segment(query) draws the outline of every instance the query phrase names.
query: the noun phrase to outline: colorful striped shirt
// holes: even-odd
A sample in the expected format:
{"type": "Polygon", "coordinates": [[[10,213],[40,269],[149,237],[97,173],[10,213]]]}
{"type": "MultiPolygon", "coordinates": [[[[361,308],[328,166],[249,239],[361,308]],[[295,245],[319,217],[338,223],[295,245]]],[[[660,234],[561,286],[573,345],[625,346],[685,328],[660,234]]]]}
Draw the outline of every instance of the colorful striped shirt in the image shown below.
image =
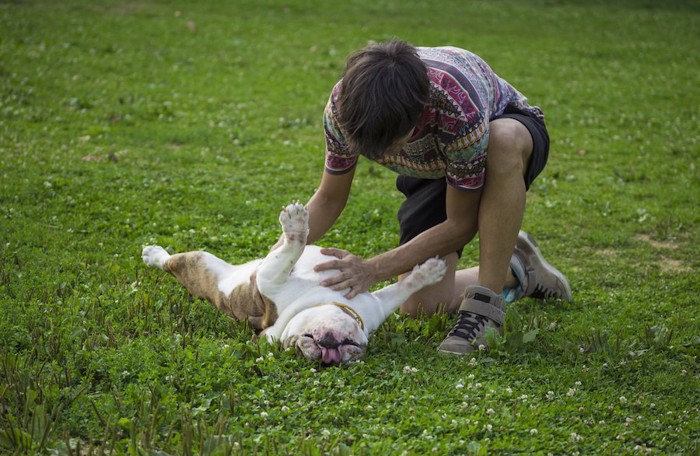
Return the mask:
{"type": "MultiPolygon", "coordinates": [[[[432,179],[445,178],[450,186],[460,189],[469,190],[481,188],[484,182],[486,155],[489,136],[489,120],[504,113],[508,107],[544,118],[542,111],[537,107],[528,105],[526,98],[507,82],[496,75],[486,62],[471,52],[453,47],[433,48],[417,48],[421,60],[427,65],[430,82],[430,101],[425,107],[412,136],[401,152],[377,159],[378,163],[402,175],[432,179]]],[[[324,125],[326,141],[326,168],[329,173],[341,174],[349,171],[357,162],[358,156],[350,151],[338,119],[337,101],[342,83],[342,79],[334,86],[324,113],[324,125]]]]}

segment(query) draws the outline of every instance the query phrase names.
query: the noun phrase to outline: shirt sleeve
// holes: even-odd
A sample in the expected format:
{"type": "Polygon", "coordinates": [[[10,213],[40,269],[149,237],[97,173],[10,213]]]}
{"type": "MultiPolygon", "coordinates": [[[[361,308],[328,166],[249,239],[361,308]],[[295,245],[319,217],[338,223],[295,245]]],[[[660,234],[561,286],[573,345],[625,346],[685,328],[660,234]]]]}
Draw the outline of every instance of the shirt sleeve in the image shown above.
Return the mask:
{"type": "Polygon", "coordinates": [[[467,133],[460,133],[446,145],[445,150],[446,159],[445,174],[448,184],[458,189],[467,191],[480,189],[484,185],[487,150],[489,135],[489,128],[488,119],[485,118],[467,133]]]}
{"type": "Polygon", "coordinates": [[[351,152],[347,144],[339,124],[334,97],[337,92],[338,85],[336,85],[331,95],[324,111],[323,120],[324,129],[326,144],[326,153],[325,167],[327,171],[332,174],[343,174],[350,171],[357,163],[358,157],[351,152]]]}

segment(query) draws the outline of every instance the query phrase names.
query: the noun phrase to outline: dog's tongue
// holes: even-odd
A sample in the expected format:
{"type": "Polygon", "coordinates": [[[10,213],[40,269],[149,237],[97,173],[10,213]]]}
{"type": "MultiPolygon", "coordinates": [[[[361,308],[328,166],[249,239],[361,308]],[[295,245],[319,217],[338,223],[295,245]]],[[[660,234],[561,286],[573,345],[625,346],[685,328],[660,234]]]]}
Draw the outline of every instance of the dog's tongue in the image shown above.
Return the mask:
{"type": "Polygon", "coordinates": [[[322,348],[322,361],[326,364],[336,364],[340,363],[341,357],[340,351],[336,348],[322,348]]]}

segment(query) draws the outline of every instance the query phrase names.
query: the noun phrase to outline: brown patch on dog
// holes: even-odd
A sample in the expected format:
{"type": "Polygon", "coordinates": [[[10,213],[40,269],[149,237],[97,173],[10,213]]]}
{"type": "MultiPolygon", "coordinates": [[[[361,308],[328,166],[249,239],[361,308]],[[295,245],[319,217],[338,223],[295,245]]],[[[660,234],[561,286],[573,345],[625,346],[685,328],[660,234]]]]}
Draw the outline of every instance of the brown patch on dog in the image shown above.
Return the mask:
{"type": "Polygon", "coordinates": [[[253,328],[260,331],[272,325],[278,317],[276,306],[272,301],[260,294],[255,282],[255,275],[252,276],[250,281],[235,288],[228,296],[221,292],[218,287],[219,279],[215,271],[208,268],[205,256],[202,252],[190,252],[173,255],[164,264],[163,269],[174,276],[192,295],[209,301],[215,305],[217,309],[226,315],[238,320],[248,320],[253,328]]]}

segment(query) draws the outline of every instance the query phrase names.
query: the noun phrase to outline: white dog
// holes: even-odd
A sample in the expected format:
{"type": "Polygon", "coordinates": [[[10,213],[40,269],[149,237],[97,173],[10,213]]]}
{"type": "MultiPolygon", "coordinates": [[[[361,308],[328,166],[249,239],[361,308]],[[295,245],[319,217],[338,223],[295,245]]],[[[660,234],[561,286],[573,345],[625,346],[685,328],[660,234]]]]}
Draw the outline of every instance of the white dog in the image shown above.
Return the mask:
{"type": "Polygon", "coordinates": [[[148,246],[143,248],[142,258],[145,263],[170,273],[195,296],[209,300],[222,312],[238,320],[247,319],[254,328],[263,332],[271,340],[280,340],[285,348],[293,346],[308,359],[319,359],[326,364],[345,363],[361,357],[366,348],[369,334],[415,292],[442,279],[446,270],[446,264],[440,259],[430,259],[417,267],[403,280],[372,293],[362,293],[349,300],[344,297],[347,290],[336,291],[320,286],[320,282],[335,271],[314,272],[314,266],[333,258],[321,253],[319,247],[305,245],[308,229],[308,213],[300,203],[292,203],[282,211],[279,218],[284,234],[283,243],[264,258],[237,266],[231,265],[207,252],[193,252],[171,255],[159,246],[148,246]]]}

